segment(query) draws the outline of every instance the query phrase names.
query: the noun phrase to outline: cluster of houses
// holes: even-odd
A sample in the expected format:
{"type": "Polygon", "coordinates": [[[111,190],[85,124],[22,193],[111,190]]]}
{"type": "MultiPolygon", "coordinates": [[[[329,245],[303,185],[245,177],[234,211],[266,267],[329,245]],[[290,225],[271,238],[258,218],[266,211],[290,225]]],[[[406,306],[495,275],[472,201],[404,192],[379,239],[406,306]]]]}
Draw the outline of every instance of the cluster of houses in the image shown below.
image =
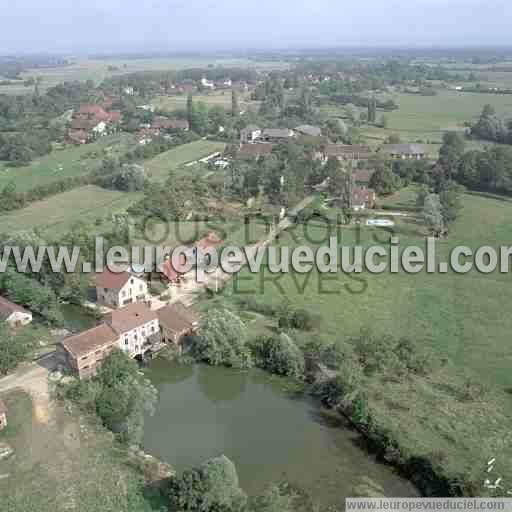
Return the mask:
{"type": "Polygon", "coordinates": [[[186,132],[190,130],[190,126],[188,120],[182,119],[171,119],[164,116],[156,116],[149,124],[141,124],[136,136],[137,143],[141,145],[145,145],[151,142],[154,138],[159,136],[172,137],[171,133],[178,132],[186,132]]]}
{"type": "Polygon", "coordinates": [[[179,345],[181,339],[194,331],[197,326],[198,318],[194,313],[179,302],[154,311],[151,306],[147,283],[144,278],[127,270],[120,273],[115,273],[106,268],[96,277],[96,289],[99,304],[108,306],[111,310],[105,315],[97,326],[64,339],[57,347],[58,360],[82,380],[95,375],[103,360],[115,349],[120,349],[133,358],[141,359],[169,344],[179,345]]]}
{"type": "MultiPolygon", "coordinates": [[[[57,345],[57,361],[81,379],[95,375],[103,360],[115,349],[120,349],[133,358],[143,358],[170,344],[180,346],[181,338],[195,331],[198,321],[196,314],[179,302],[165,306],[155,311],[151,309],[151,301],[146,280],[141,276],[126,270],[120,273],[115,273],[106,268],[96,276],[95,283],[98,303],[109,308],[99,324],[92,328],[66,338],[57,345]]],[[[32,313],[0,296],[0,319],[14,329],[27,325],[32,321],[32,313]]],[[[6,412],[4,404],[0,400],[0,431],[6,424],[6,412]]]]}
{"type": "Polygon", "coordinates": [[[69,126],[66,132],[66,138],[67,142],[78,145],[84,144],[101,136],[108,134],[115,130],[115,125],[121,121],[121,113],[118,111],[107,110],[110,103],[107,102],[101,105],[97,104],[82,104],[77,111],[73,112],[69,126]]]}

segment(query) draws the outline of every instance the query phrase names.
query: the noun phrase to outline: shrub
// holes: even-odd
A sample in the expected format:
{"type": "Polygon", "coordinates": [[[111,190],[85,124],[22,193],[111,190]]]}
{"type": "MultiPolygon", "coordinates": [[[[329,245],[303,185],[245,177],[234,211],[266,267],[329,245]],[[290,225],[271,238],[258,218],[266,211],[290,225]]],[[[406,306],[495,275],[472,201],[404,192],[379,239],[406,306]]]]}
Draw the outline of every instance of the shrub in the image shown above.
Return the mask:
{"type": "Polygon", "coordinates": [[[274,374],[292,377],[300,379],[304,377],[305,365],[304,356],[301,350],[297,347],[292,339],[287,334],[281,334],[268,337],[260,338],[255,341],[253,345],[256,353],[256,357],[259,365],[263,368],[274,374]]]}

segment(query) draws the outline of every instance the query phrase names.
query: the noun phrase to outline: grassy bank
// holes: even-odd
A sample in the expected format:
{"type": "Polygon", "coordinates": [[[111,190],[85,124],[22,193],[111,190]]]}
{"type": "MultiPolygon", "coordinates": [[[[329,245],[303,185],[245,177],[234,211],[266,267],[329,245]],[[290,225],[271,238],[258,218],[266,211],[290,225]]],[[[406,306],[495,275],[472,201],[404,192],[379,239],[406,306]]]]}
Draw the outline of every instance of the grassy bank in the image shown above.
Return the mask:
{"type": "MultiPolygon", "coordinates": [[[[343,274],[323,275],[315,271],[301,275],[293,273],[273,275],[265,268],[255,275],[246,270],[225,293],[225,299],[235,303],[242,294],[252,296],[258,303],[278,307],[288,301],[292,306],[305,309],[319,319],[319,326],[312,334],[313,339],[323,344],[339,343],[351,350],[353,342],[369,325],[375,337],[411,338],[432,354],[437,364],[425,375],[412,374],[402,377],[390,374],[378,374],[367,378],[364,384],[372,421],[369,436],[388,458],[423,478],[423,488],[430,489],[435,485],[427,479],[435,477],[437,489],[449,487],[454,492],[470,492],[482,484],[487,460],[498,457],[504,479],[512,473],[512,448],[509,442],[508,425],[512,418],[512,405],[509,393],[512,383],[509,361],[512,355],[508,341],[511,324],[507,310],[512,295],[507,274],[492,273],[486,275],[474,272],[467,275],[447,274],[362,274],[352,278],[343,274]]],[[[512,234],[507,218],[512,214],[512,204],[505,200],[465,194],[463,212],[451,231],[449,239],[438,243],[438,261],[445,260],[451,248],[461,244],[471,247],[508,245],[512,234]]],[[[315,250],[330,233],[318,221],[305,232],[300,226],[283,235],[279,243],[284,246],[308,245],[315,250]]],[[[423,229],[412,216],[399,222],[395,230],[400,239],[400,246],[417,245],[424,247],[423,229]]],[[[364,228],[360,234],[362,246],[389,244],[389,233],[364,228]]],[[[388,206],[412,206],[414,192],[408,190],[388,201],[388,206]]],[[[343,244],[354,245],[359,235],[354,229],[341,227],[343,244]]],[[[256,319],[250,328],[255,331],[268,329],[268,322],[256,319]]],[[[360,424],[362,431],[369,426],[360,424]]]]}

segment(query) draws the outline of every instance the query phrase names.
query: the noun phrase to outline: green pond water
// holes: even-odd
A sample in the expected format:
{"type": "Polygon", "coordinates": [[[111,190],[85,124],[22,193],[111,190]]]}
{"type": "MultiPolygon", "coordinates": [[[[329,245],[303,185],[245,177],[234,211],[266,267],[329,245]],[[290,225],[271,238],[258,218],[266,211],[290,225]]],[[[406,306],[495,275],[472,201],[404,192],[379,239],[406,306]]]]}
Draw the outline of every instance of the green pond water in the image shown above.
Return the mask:
{"type": "Polygon", "coordinates": [[[287,381],[257,370],[246,372],[203,366],[183,366],[157,359],[145,371],[160,393],[155,415],[146,418],[143,444],[145,451],[172,465],[178,471],[197,465],[209,458],[225,454],[236,464],[242,486],[250,495],[262,492],[269,483],[285,479],[309,491],[318,502],[337,505],[344,503],[345,497],[354,495],[357,488],[368,487],[369,482],[381,488],[386,496],[417,496],[418,492],[411,483],[397,475],[391,467],[378,463],[360,447],[360,436],[348,428],[340,418],[320,408],[316,402],[301,393],[294,392],[287,381]]]}

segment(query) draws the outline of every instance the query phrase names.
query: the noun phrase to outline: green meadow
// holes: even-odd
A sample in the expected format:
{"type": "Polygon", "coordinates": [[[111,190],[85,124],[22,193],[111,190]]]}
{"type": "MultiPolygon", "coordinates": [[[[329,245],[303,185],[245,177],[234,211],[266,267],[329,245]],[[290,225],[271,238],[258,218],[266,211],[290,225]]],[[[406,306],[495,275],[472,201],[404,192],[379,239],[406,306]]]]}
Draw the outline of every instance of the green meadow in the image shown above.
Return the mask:
{"type": "Polygon", "coordinates": [[[0,162],[0,189],[11,182],[15,183],[17,191],[24,192],[40,185],[46,185],[64,178],[80,176],[90,173],[99,165],[104,157],[110,155],[121,154],[130,148],[134,141],[133,135],[128,134],[117,135],[104,137],[93,143],[79,146],[67,146],[63,149],[55,149],[50,154],[37,158],[27,166],[21,167],[9,167],[8,162],[0,162]]]}

